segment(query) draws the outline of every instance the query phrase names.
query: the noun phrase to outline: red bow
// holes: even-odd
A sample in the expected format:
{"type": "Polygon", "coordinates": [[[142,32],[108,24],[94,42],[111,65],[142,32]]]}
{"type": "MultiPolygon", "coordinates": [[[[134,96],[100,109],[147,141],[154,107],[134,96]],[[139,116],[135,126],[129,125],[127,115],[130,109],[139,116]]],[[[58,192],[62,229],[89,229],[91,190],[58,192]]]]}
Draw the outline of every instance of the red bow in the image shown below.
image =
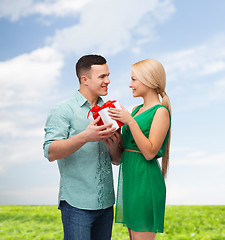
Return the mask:
{"type": "Polygon", "coordinates": [[[109,100],[105,103],[100,107],[101,106],[96,106],[92,107],[88,113],[87,119],[88,118],[91,111],[93,113],[93,117],[94,119],[97,118],[98,114],[99,111],[103,109],[109,107],[114,108],[116,107],[112,104],[117,101],[115,100],[111,101],[109,100]]]}

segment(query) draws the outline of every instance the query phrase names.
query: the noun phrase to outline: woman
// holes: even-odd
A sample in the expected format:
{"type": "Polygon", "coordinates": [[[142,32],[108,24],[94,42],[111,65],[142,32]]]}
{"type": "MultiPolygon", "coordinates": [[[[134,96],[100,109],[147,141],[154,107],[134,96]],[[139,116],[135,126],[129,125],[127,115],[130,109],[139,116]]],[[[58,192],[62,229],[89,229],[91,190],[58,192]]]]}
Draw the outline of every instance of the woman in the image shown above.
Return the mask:
{"type": "Polygon", "coordinates": [[[134,108],[131,114],[124,108],[122,110],[110,109],[109,114],[115,120],[121,121],[125,124],[122,129],[123,147],[123,151],[117,146],[119,135],[116,133],[114,137],[106,141],[113,159],[118,163],[119,159],[122,153],[120,167],[117,200],[115,222],[122,223],[128,227],[129,235],[131,240],[138,240],[155,239],[156,232],[163,232],[164,224],[165,201],[166,197],[166,190],[164,178],[166,177],[169,159],[170,131],[171,119],[170,114],[171,110],[169,98],[165,92],[166,80],[165,71],[161,63],[152,59],[147,59],[137,63],[132,66],[131,80],[130,87],[133,91],[133,97],[142,97],[144,103],[134,108]],[[162,171],[157,159],[162,157],[162,171]],[[160,101],[159,94],[162,98],[162,104],[160,101]]]}

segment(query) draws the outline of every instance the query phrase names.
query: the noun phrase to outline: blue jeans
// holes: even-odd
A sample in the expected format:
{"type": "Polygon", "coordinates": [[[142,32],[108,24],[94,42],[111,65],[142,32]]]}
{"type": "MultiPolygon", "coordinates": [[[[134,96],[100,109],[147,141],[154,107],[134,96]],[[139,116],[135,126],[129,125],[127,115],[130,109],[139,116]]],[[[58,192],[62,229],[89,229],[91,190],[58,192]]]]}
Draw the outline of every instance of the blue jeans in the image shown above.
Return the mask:
{"type": "Polygon", "coordinates": [[[105,209],[97,210],[84,210],[73,207],[65,201],[60,201],[60,207],[64,232],[64,240],[110,240],[111,238],[113,219],[113,207],[105,209]]]}

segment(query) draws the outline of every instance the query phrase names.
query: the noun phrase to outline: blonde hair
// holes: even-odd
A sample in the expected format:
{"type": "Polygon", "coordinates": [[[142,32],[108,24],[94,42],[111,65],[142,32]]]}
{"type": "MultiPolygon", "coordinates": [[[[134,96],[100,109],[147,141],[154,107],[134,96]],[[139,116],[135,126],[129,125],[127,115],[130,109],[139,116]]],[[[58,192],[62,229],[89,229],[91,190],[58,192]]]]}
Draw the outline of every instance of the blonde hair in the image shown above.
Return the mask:
{"type": "MultiPolygon", "coordinates": [[[[157,93],[161,95],[162,99],[162,105],[166,107],[169,111],[171,116],[171,106],[169,98],[165,91],[166,85],[166,76],[164,68],[162,64],[156,60],[152,59],[147,59],[136,63],[132,65],[132,69],[138,80],[139,80],[144,84],[151,88],[156,90],[157,93]]],[[[162,158],[162,173],[165,179],[166,177],[169,164],[169,150],[170,146],[171,132],[167,143],[164,155],[162,158]]]]}

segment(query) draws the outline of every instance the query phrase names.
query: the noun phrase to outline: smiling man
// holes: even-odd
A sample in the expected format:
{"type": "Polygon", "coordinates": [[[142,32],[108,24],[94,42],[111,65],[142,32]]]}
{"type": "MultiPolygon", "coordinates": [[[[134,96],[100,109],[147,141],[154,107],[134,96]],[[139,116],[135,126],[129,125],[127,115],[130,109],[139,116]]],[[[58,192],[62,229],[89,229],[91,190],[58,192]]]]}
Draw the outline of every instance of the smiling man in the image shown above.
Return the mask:
{"type": "Polygon", "coordinates": [[[51,111],[48,117],[45,128],[45,136],[44,149],[45,157],[52,161],[57,160],[60,174],[59,205],[62,215],[62,219],[64,231],[64,240],[107,240],[111,239],[113,216],[113,205],[115,200],[114,193],[111,160],[108,150],[103,140],[108,138],[113,135],[114,128],[112,128],[112,124],[108,124],[101,126],[96,126],[99,118],[90,123],[87,117],[89,111],[93,106],[97,105],[101,106],[104,102],[100,96],[104,96],[108,94],[109,77],[109,68],[104,57],[97,55],[85,55],[79,59],[76,65],[76,73],[80,83],[80,89],[76,91],[74,96],[56,105],[51,111]]]}

